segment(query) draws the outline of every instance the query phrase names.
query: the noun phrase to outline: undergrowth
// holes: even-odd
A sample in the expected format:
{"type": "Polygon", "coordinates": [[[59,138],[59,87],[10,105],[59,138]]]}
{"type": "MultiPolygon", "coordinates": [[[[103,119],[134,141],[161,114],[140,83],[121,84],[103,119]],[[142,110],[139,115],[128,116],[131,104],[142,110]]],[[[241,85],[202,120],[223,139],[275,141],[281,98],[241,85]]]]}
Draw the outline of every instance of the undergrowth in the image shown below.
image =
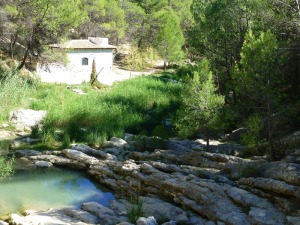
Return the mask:
{"type": "Polygon", "coordinates": [[[32,79],[27,77],[21,76],[19,72],[14,68],[7,70],[0,67],[0,100],[1,104],[0,117],[0,121],[8,120],[9,112],[21,106],[19,105],[26,106],[28,103],[28,97],[34,93],[35,89],[35,84],[32,79]]]}
{"type": "Polygon", "coordinates": [[[0,181],[1,181],[12,175],[14,172],[14,167],[13,165],[15,160],[14,157],[9,158],[5,156],[0,156],[0,181]]]}
{"type": "Polygon", "coordinates": [[[48,110],[47,116],[44,120],[43,127],[39,134],[44,142],[54,142],[61,138],[66,146],[72,141],[88,143],[92,145],[101,145],[105,143],[107,139],[113,136],[121,137],[126,132],[137,134],[146,134],[151,135],[153,129],[158,125],[160,125],[162,120],[167,117],[171,117],[178,107],[180,103],[177,97],[181,90],[181,85],[164,81],[158,78],[150,77],[139,77],[118,83],[108,90],[95,90],[84,88],[88,91],[88,95],[79,95],[75,94],[66,88],[66,85],[60,85],[40,84],[31,107],[36,110],[48,110]],[[63,135],[58,135],[57,131],[61,132],[63,135]]]}

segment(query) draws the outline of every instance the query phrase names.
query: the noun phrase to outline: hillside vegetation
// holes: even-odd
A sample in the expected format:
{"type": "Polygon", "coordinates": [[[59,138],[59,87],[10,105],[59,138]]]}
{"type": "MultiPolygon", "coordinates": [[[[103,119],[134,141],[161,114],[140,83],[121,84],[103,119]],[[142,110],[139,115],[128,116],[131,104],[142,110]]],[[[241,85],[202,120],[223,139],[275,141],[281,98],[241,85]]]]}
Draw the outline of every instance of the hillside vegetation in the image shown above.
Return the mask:
{"type": "MultiPolygon", "coordinates": [[[[56,129],[63,130],[64,138],[72,140],[81,137],[79,130],[86,129],[90,140],[116,135],[128,131],[148,134],[152,134],[148,128],[152,123],[148,118],[161,120],[164,115],[172,114],[174,130],[184,137],[194,137],[202,133],[208,138],[243,127],[242,143],[247,145],[250,152],[264,154],[266,150],[275,160],[283,157],[280,141],[283,136],[298,129],[300,124],[300,87],[300,56],[299,49],[300,37],[299,0],[251,0],[213,1],[191,0],[111,0],[67,0],[62,3],[55,0],[11,1],[3,0],[0,4],[1,19],[0,28],[0,47],[3,59],[11,58],[17,60],[16,71],[29,66],[29,61],[51,62],[57,60],[56,55],[52,53],[49,44],[57,43],[67,39],[84,38],[91,36],[104,36],[110,39],[111,44],[129,44],[140,55],[150,49],[153,55],[158,55],[164,62],[164,68],[171,66],[178,71],[173,74],[166,74],[168,78],[180,81],[182,85],[168,83],[152,78],[142,78],[116,85],[112,90],[98,94],[91,93],[86,96],[73,96],[62,86],[41,85],[36,89],[35,84],[21,78],[17,78],[2,70],[0,96],[3,107],[0,118],[5,119],[10,108],[21,105],[37,109],[48,109],[49,113],[43,130],[44,135],[52,138],[56,129]],[[23,102],[27,95],[37,100],[23,102]],[[185,126],[185,117],[191,126],[185,126]],[[182,87],[182,94],[176,91],[182,87]],[[137,84],[131,86],[131,81],[137,84]]],[[[131,66],[140,64],[131,61],[140,59],[129,54],[130,58],[124,58],[124,64],[129,61],[131,66]]]]}

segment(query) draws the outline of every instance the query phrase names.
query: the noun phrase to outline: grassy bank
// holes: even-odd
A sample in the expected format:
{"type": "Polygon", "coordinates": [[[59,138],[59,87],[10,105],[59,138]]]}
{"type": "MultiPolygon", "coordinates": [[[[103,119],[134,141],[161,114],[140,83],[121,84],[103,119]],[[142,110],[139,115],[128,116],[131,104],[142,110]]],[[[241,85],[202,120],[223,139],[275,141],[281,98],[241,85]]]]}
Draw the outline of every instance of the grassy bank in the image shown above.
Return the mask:
{"type": "Polygon", "coordinates": [[[60,139],[64,141],[66,145],[71,141],[80,141],[90,143],[88,144],[100,143],[113,136],[123,136],[124,132],[139,134],[156,135],[160,133],[170,135],[161,125],[162,120],[173,116],[179,104],[178,97],[182,88],[180,84],[175,84],[164,81],[154,77],[138,77],[115,85],[111,88],[104,90],[92,90],[88,84],[80,87],[89,94],[83,95],[78,95],[67,89],[65,85],[40,84],[38,88],[30,107],[36,110],[48,110],[48,115],[44,122],[44,126],[40,134],[46,143],[60,139]]]}
{"type": "Polygon", "coordinates": [[[8,70],[4,70],[0,68],[0,101],[1,105],[0,110],[0,121],[8,120],[9,111],[16,109],[21,107],[19,106],[25,107],[29,106],[30,101],[28,98],[35,92],[36,88],[33,80],[19,75],[19,72],[14,69],[8,70]]]}

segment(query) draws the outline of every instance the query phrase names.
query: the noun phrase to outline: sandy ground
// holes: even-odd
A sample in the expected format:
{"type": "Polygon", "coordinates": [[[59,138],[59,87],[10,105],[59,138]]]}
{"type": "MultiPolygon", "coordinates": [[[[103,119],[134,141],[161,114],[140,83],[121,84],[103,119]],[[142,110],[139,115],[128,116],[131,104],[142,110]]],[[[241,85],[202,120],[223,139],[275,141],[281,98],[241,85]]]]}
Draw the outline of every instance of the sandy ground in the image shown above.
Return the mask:
{"type": "MultiPolygon", "coordinates": [[[[39,73],[40,78],[42,82],[51,83],[64,83],[72,85],[75,84],[79,84],[85,81],[89,82],[90,77],[91,76],[85,73],[83,74],[79,72],[79,73],[72,73],[65,72],[60,69],[58,69],[58,71],[53,70],[52,73],[39,73]]],[[[121,81],[132,78],[137,76],[148,75],[152,74],[160,70],[158,69],[152,69],[145,71],[134,71],[126,70],[117,66],[118,65],[113,65],[112,71],[111,72],[99,74],[98,80],[103,84],[108,85],[112,85],[114,82],[121,81]]],[[[160,66],[159,61],[158,63],[155,67],[160,66]]]]}
{"type": "Polygon", "coordinates": [[[147,71],[140,72],[127,70],[122,69],[115,65],[114,65],[112,69],[112,73],[108,76],[105,76],[99,77],[99,81],[104,84],[108,85],[112,85],[113,83],[117,81],[121,81],[135,77],[140,76],[153,74],[153,73],[157,72],[157,69],[154,69],[147,71]]]}

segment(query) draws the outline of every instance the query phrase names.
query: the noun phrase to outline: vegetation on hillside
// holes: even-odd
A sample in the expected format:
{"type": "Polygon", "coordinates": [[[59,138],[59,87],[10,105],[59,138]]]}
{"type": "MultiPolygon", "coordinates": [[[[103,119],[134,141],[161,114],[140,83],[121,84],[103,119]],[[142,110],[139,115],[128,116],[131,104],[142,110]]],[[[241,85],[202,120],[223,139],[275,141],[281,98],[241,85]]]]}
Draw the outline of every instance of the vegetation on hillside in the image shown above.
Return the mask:
{"type": "MultiPolygon", "coordinates": [[[[51,136],[56,129],[64,129],[65,139],[78,139],[82,129],[89,134],[91,140],[100,136],[109,136],[126,131],[144,130],[147,134],[151,133],[146,127],[151,123],[149,118],[161,119],[162,115],[170,113],[174,114],[181,101],[178,96],[183,96],[183,104],[188,103],[192,95],[187,93],[194,90],[205,90],[207,86],[207,92],[201,92],[192,100],[199,101],[208,93],[213,93],[217,96],[224,96],[224,102],[216,113],[219,119],[217,126],[213,126],[217,133],[227,132],[242,126],[248,128],[242,141],[256,152],[263,147],[276,159],[282,156],[276,152],[276,142],[285,134],[300,127],[300,79],[300,56],[299,52],[300,34],[300,3],[296,0],[233,0],[229,1],[177,0],[68,0],[61,3],[54,0],[11,1],[5,0],[0,2],[0,48],[4,56],[19,60],[19,68],[24,66],[25,61],[44,58],[49,52],[48,45],[69,38],[86,38],[90,36],[105,36],[110,38],[112,44],[128,43],[137,49],[124,60],[129,69],[143,67],[149,62],[142,60],[150,49],[155,52],[167,63],[178,71],[174,74],[163,74],[169,79],[181,81],[182,85],[165,83],[161,80],[150,78],[126,82],[106,92],[74,97],[61,86],[56,87],[44,85],[41,90],[37,91],[36,101],[32,103],[32,109],[49,109],[49,115],[45,122],[44,133],[51,136]],[[197,82],[196,74],[204,57],[212,67],[205,74],[210,76],[209,83],[197,82]],[[184,94],[176,92],[183,86],[184,94]],[[191,61],[190,65],[185,65],[184,60],[191,61]],[[136,82],[136,89],[131,82],[136,82]],[[114,121],[113,126],[107,125],[114,121]],[[158,114],[151,114],[153,110],[158,114]]],[[[32,87],[13,81],[15,75],[8,79],[1,79],[0,99],[4,102],[10,92],[17,97],[14,101],[18,105],[22,98],[16,96],[21,86],[26,90],[32,87]],[[13,88],[12,84],[16,85],[16,91],[8,91],[13,88]]],[[[203,123],[202,117],[190,126],[189,135],[194,137],[207,126],[207,119],[203,123]]],[[[11,106],[3,103],[4,107],[0,114],[3,119],[11,106]]],[[[198,115],[205,114],[205,110],[200,106],[198,115]]],[[[183,120],[185,114],[180,112],[176,115],[181,115],[183,120]]]]}

